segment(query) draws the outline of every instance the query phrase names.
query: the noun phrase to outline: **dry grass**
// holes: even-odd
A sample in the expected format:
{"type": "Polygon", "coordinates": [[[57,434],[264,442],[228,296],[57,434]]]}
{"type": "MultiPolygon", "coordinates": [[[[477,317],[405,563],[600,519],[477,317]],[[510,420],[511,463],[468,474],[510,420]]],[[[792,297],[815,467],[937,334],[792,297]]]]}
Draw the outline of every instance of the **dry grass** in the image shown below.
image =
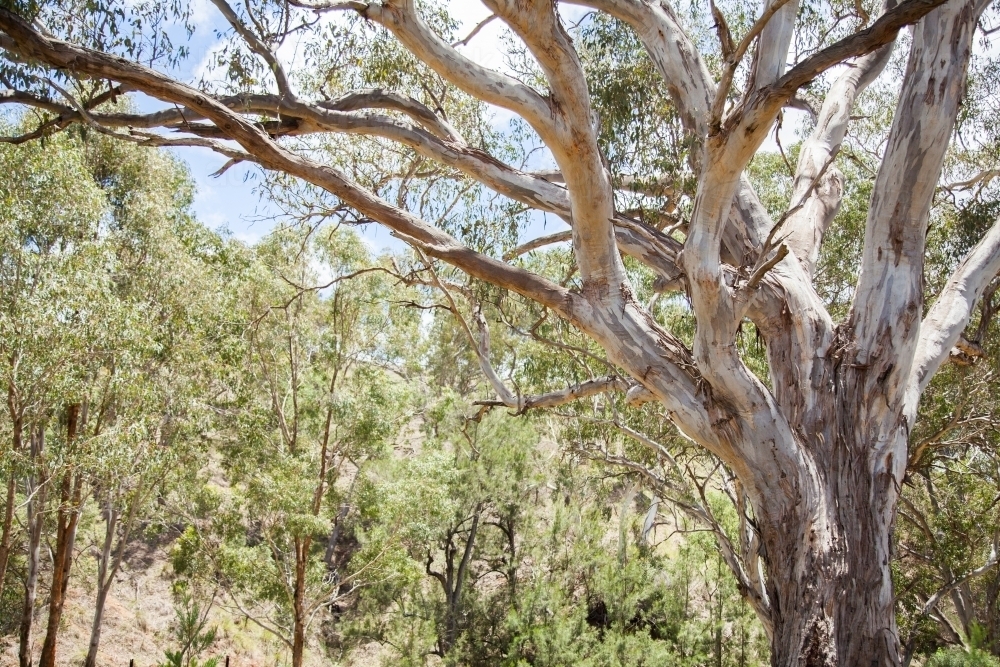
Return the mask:
{"type": "MultiPolygon", "coordinates": [[[[171,588],[171,568],[167,551],[169,545],[140,543],[133,549],[116,580],[106,605],[98,662],[99,667],[127,667],[133,659],[136,667],[156,667],[164,660],[164,650],[176,648],[170,626],[175,618],[171,588]]],[[[228,654],[231,667],[282,667],[290,663],[290,654],[278,640],[217,605],[211,613],[209,624],[217,629],[217,641],[202,657],[219,656],[221,665],[228,654]]],[[[90,637],[96,582],[94,559],[83,549],[75,565],[59,637],[57,664],[61,667],[79,667],[85,658],[90,637]]],[[[379,645],[370,645],[352,652],[341,664],[356,667],[375,667],[381,663],[379,645]]],[[[37,659],[44,636],[47,613],[47,590],[39,590],[39,609],[35,619],[34,655],[37,659]]],[[[0,637],[0,667],[17,666],[17,636],[0,637]]],[[[318,647],[312,647],[305,662],[306,667],[325,667],[332,664],[318,647]]],[[[43,585],[47,582],[48,572],[43,570],[41,580],[43,585]]]]}

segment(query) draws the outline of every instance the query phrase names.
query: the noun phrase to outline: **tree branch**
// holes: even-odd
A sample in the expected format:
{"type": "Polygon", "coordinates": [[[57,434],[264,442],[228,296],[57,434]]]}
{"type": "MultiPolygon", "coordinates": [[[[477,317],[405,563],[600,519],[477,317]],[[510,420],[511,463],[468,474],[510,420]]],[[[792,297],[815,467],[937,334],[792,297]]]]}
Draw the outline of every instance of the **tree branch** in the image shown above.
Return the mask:
{"type": "Polygon", "coordinates": [[[531,409],[536,409],[557,407],[577,400],[615,391],[627,391],[630,385],[621,378],[614,376],[602,378],[583,382],[565,389],[532,396],[520,397],[510,402],[500,401],[477,401],[473,404],[489,407],[507,407],[516,409],[519,414],[531,409]]]}
{"type": "MultiPolygon", "coordinates": [[[[920,313],[923,300],[923,259],[929,211],[962,98],[977,16],[972,10],[976,0],[945,4],[923,18],[915,31],[909,62],[885,153],[874,186],[875,195],[868,213],[860,277],[853,302],[849,326],[853,329],[855,350],[852,361],[859,368],[865,366],[864,395],[880,395],[879,401],[893,407],[901,400],[910,380],[911,363],[920,331],[920,313]]],[[[895,10],[917,0],[908,0],[895,10]]]]}
{"type": "MultiPolygon", "coordinates": [[[[757,89],[770,85],[782,75],[786,67],[789,50],[794,31],[799,5],[798,0],[772,0],[758,21],[764,20],[765,24],[761,29],[755,65],[755,76],[752,86],[757,89]],[[769,11],[771,16],[765,17],[769,11]]],[[[753,35],[753,30],[747,36],[753,35]]]]}
{"type": "Polygon", "coordinates": [[[626,283],[624,267],[616,248],[612,220],[614,216],[614,196],[598,143],[593,110],[590,103],[590,93],[581,62],[569,36],[563,28],[552,0],[485,0],[485,4],[506,22],[525,43],[540,66],[551,88],[548,119],[541,123],[528,120],[550,150],[566,182],[573,216],[574,252],[581,275],[592,298],[616,298],[619,286],[626,283]]]}
{"type": "Polygon", "coordinates": [[[708,132],[707,120],[716,88],[714,81],[696,47],[684,31],[669,4],[665,2],[644,2],[640,0],[571,0],[572,3],[600,10],[630,25],[642,41],[654,65],[660,74],[676,104],[686,129],[699,138],[707,136],[708,132]]]}
{"type": "Polygon", "coordinates": [[[295,96],[291,88],[286,74],[283,67],[275,54],[263,40],[244,24],[226,0],[210,0],[250,48],[255,53],[261,57],[267,64],[275,79],[279,93],[285,98],[294,100],[295,96]]]}
{"type": "Polygon", "coordinates": [[[369,3],[352,3],[359,14],[378,23],[390,31],[412,54],[425,63],[443,78],[466,92],[487,102],[517,113],[534,125],[544,126],[550,122],[550,109],[544,97],[528,85],[477,64],[443,41],[425,24],[418,14],[413,0],[385,0],[380,6],[369,3]]]}
{"type": "Polygon", "coordinates": [[[986,562],[979,567],[954,580],[938,589],[926,602],[922,607],[920,611],[921,616],[926,615],[933,611],[943,597],[972,579],[988,572],[998,564],[998,554],[996,549],[994,548],[986,562]]]}
{"type": "Polygon", "coordinates": [[[998,219],[983,238],[958,266],[919,327],[919,336],[909,377],[904,413],[911,427],[915,421],[920,397],[933,376],[948,357],[971,318],[974,309],[986,287],[1000,271],[1000,219],[998,219]]]}
{"type": "Polygon", "coordinates": [[[792,201],[799,203],[799,210],[790,215],[786,226],[788,230],[785,242],[810,276],[814,273],[824,235],[839,210],[842,197],[842,174],[832,163],[843,142],[856,98],[882,72],[892,52],[894,41],[848,64],[848,68],[836,81],[826,96],[812,133],[802,146],[793,185],[792,201]]]}
{"type": "Polygon", "coordinates": [[[464,139],[454,127],[423,104],[413,98],[390,91],[378,89],[353,92],[333,102],[321,102],[316,105],[334,111],[343,111],[347,112],[374,108],[398,111],[404,113],[441,139],[458,143],[465,143],[464,139]]]}
{"type": "Polygon", "coordinates": [[[398,236],[432,256],[452,264],[474,276],[523,295],[553,309],[556,313],[572,322],[581,322],[578,309],[583,305],[580,299],[568,290],[534,274],[473,251],[457,242],[453,237],[364,190],[333,168],[309,160],[280,147],[257,126],[201,92],[155,71],[120,58],[41,35],[20,17],[6,9],[0,8],[0,27],[7,35],[0,39],[0,46],[53,67],[71,69],[80,76],[113,79],[160,99],[197,110],[251,154],[266,168],[285,172],[325,189],[362,213],[392,229],[398,236]]]}
{"type": "MultiPolygon", "coordinates": [[[[771,0],[765,7],[764,11],[738,45],[728,54],[724,54],[725,64],[711,108],[710,127],[716,126],[720,123],[735,72],[756,36],[761,34],[755,83],[758,88],[775,80],[783,72],[793,30],[798,1],[791,2],[791,11],[781,11],[788,4],[790,0],[771,0]],[[772,25],[771,20],[780,10],[781,16],[772,25]],[[761,35],[766,30],[767,35],[761,35]]],[[[713,2],[713,12],[718,12],[713,2]]],[[[722,20],[720,11],[717,20],[722,20]]]]}
{"type": "Polygon", "coordinates": [[[572,231],[564,231],[553,234],[536,238],[517,247],[504,255],[504,260],[508,261],[537,249],[553,244],[566,242],[572,239],[572,231]]]}
{"type": "Polygon", "coordinates": [[[725,124],[728,128],[734,128],[738,125],[766,133],[780,107],[793,98],[797,90],[839,63],[866,55],[893,41],[901,28],[915,23],[948,0],[906,0],[886,12],[869,27],[842,39],[800,62],[771,85],[755,92],[748,101],[746,110],[734,109],[725,124]]]}

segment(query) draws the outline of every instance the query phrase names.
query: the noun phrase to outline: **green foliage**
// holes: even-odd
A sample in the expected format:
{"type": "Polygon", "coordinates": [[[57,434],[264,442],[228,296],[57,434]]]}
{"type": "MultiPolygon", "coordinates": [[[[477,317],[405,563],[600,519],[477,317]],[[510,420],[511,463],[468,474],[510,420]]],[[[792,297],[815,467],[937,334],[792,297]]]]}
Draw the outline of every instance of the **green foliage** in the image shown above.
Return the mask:
{"type": "Polygon", "coordinates": [[[175,642],[181,647],[175,651],[165,650],[166,662],[159,667],[216,667],[219,659],[214,657],[201,662],[198,657],[216,641],[216,629],[206,627],[211,604],[204,607],[182,586],[176,593],[174,608],[176,617],[172,627],[175,642]]]}
{"type": "Polygon", "coordinates": [[[176,497],[187,518],[187,526],[171,551],[175,573],[185,581],[221,586],[228,604],[290,645],[316,622],[327,622],[341,596],[366,583],[385,555],[357,551],[353,510],[359,471],[384,458],[408,415],[409,389],[390,369],[406,372],[413,351],[409,342],[417,322],[415,316],[392,308],[393,287],[386,277],[387,267],[371,256],[355,233],[333,226],[316,229],[284,228],[273,233],[254,248],[227,290],[234,325],[223,342],[229,356],[214,425],[217,466],[210,476],[202,470],[176,497]]]}
{"type": "MultiPolygon", "coordinates": [[[[77,499],[51,494],[39,509],[54,516],[57,508],[80,514],[79,542],[108,543],[107,554],[98,549],[98,566],[112,582],[129,541],[138,537],[140,522],[155,533],[165,510],[161,500],[185,469],[201,460],[200,435],[207,422],[206,394],[212,381],[211,365],[205,362],[218,319],[216,270],[223,241],[198,225],[190,214],[192,187],[186,170],[167,154],[149,151],[100,136],[75,131],[59,134],[45,142],[0,146],[0,197],[5,203],[0,218],[0,341],[0,380],[8,397],[0,430],[4,480],[71,480],[80,491],[77,499]],[[26,445],[30,436],[45,437],[45,449],[32,453],[26,445]],[[76,438],[67,436],[67,415],[78,414],[76,438]]],[[[26,498],[19,487],[15,502],[17,525],[25,521],[26,498]]],[[[16,552],[6,583],[24,569],[26,559],[16,552]]],[[[23,599],[23,587],[10,585],[4,588],[5,611],[13,596],[23,599]]],[[[54,541],[54,522],[43,523],[43,539],[54,541]]],[[[71,572],[88,574],[89,558],[71,572]]],[[[14,548],[23,548],[25,537],[15,533],[14,548]]],[[[21,616],[4,612],[5,620],[21,616]]]]}
{"type": "Polygon", "coordinates": [[[940,650],[932,656],[925,662],[925,667],[1000,667],[1000,659],[999,659],[980,649],[972,649],[953,648],[940,650]]]}
{"type": "Polygon", "coordinates": [[[447,398],[431,414],[432,429],[418,454],[373,468],[360,497],[364,519],[363,550],[393,553],[381,561],[380,583],[365,590],[343,640],[349,645],[374,640],[386,646],[385,664],[423,665],[428,654],[437,654],[449,665],[702,665],[719,650],[724,664],[765,664],[766,641],[751,612],[741,601],[711,541],[695,538],[678,546],[671,541],[651,547],[640,533],[642,515],[633,513],[630,503],[618,509],[624,489],[594,476],[597,469],[554,456],[552,445],[539,440],[538,424],[494,412],[477,423],[463,420],[463,403],[447,398]],[[458,572],[467,546],[473,554],[459,596],[438,575],[458,572]],[[715,629],[725,633],[724,650],[715,648],[715,629]]]}
{"type": "MultiPolygon", "coordinates": [[[[421,256],[374,257],[347,225],[364,222],[331,194],[276,174],[264,186],[298,224],[285,225],[251,248],[206,231],[191,216],[192,185],[184,168],[164,154],[114,142],[84,127],[0,151],[0,375],[9,396],[9,418],[0,421],[0,471],[19,480],[79,473],[86,479],[82,531],[99,545],[105,509],[170,535],[173,572],[186,591],[218,590],[226,612],[251,618],[287,644],[303,633],[311,650],[339,659],[366,641],[383,645],[386,664],[425,665],[430,655],[454,665],[753,665],[767,662],[766,637],[727,570],[716,540],[745,540],[732,471],[682,437],[661,409],[630,407],[620,395],[577,401],[550,417],[489,412],[472,402],[493,397],[467,326],[480,314],[489,326],[490,361],[503,379],[523,397],[621,372],[591,340],[533,303],[435,264],[435,279],[421,256]],[[88,405],[87,431],[71,443],[60,421],[70,405],[88,405]],[[45,457],[32,457],[14,436],[16,423],[47,435],[45,457]],[[671,509],[696,505],[715,523],[715,536],[671,509]],[[430,287],[438,278],[455,287],[452,301],[430,287]]],[[[899,621],[908,645],[930,665],[987,664],[1000,649],[997,571],[978,571],[996,547],[1000,489],[997,462],[997,331],[987,311],[966,332],[985,351],[977,366],[947,366],[922,401],[895,537],[899,621]],[[966,575],[934,611],[923,608],[937,590],[966,575]],[[960,633],[974,648],[937,650],[960,633]]],[[[616,208],[682,240],[693,203],[699,147],[680,115],[634,31],[597,12],[570,29],[588,80],[602,154],[616,184],[628,177],[649,195],[618,189],[616,208]]],[[[373,22],[357,17],[294,26],[288,4],[266,0],[233,8],[277,50],[283,29],[300,33],[307,65],[292,73],[297,92],[330,102],[359,89],[386,89],[418,100],[457,128],[469,144],[519,168],[532,169],[540,139],[523,123],[497,123],[488,106],[456,90],[373,22]]],[[[385,139],[331,133],[321,137],[282,136],[284,146],[322,159],[376,194],[450,231],[473,249],[498,257],[516,246],[531,213],[464,176],[385,139]]],[[[1000,149],[996,104],[1000,64],[976,57],[954,142],[931,216],[926,269],[927,302],[1000,213],[1000,180],[992,176],[1000,149]]],[[[864,94],[834,168],[843,177],[843,202],[825,238],[814,287],[837,322],[848,318],[875,175],[892,112],[905,49],[898,49],[887,75],[864,94]]],[[[183,2],[42,1],[10,5],[66,37],[155,65],[176,65],[191,9],[183,2]]],[[[795,51],[806,55],[845,35],[877,11],[874,0],[801,3],[795,51]]],[[[273,74],[251,50],[224,35],[208,61],[215,77],[205,88],[232,93],[269,91],[273,74]]],[[[772,219],[787,212],[800,142],[756,156],[747,173],[772,219]]],[[[690,346],[697,322],[684,295],[657,295],[652,271],[627,258],[628,276],[657,321],[690,346]]],[[[214,637],[190,591],[178,599],[176,637],[182,648],[166,654],[169,667],[195,667],[214,637]]],[[[724,65],[712,18],[699,3],[680,1],[674,8],[714,75],[724,65]]],[[[515,261],[572,289],[581,284],[571,251],[555,246],[515,261]]],[[[745,321],[735,340],[740,357],[762,382],[770,384],[765,340],[745,321]]],[[[509,36],[509,68],[544,95],[545,80],[530,53],[509,36]]],[[[760,8],[748,0],[719,0],[736,40],[749,30],[760,8]]],[[[423,19],[447,43],[462,37],[442,2],[420,2],[423,19]]],[[[51,93],[31,63],[4,62],[4,81],[51,93]]],[[[12,619],[22,601],[18,586],[5,588],[0,615],[12,619]]],[[[752,73],[749,57],[734,78],[739,91],[752,73]]],[[[100,88],[76,82],[73,92],[88,101],[100,88]]],[[[801,93],[807,99],[830,82],[820,78],[801,93]]],[[[20,575],[25,562],[19,552],[10,569],[20,575]]],[[[129,111],[120,99],[104,108],[129,111]]]]}

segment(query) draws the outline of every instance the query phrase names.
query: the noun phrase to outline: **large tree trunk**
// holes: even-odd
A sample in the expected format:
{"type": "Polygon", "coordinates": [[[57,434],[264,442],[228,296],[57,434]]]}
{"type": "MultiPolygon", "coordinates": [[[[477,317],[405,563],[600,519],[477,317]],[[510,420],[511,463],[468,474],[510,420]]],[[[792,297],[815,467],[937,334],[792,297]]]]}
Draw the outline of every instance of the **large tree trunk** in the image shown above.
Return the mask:
{"type": "Polygon", "coordinates": [[[768,575],[768,591],[772,606],[772,664],[776,667],[897,667],[900,663],[900,650],[895,619],[891,574],[889,569],[892,525],[887,519],[895,514],[896,489],[891,479],[871,478],[866,457],[854,455],[860,447],[845,446],[842,441],[835,449],[835,459],[815,516],[793,515],[771,523],[771,530],[764,530],[768,575]]]}

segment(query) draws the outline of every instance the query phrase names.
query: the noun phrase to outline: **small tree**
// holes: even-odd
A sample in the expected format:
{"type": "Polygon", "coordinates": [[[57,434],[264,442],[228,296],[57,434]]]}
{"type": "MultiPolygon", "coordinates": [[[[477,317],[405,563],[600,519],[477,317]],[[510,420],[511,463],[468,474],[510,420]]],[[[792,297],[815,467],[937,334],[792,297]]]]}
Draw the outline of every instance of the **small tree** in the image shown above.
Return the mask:
{"type": "Polygon", "coordinates": [[[413,323],[413,317],[389,318],[387,268],[371,268],[368,253],[353,232],[324,227],[314,230],[278,230],[254,248],[241,283],[234,286],[238,370],[230,368],[219,409],[221,416],[214,438],[230,489],[206,489],[210,501],[200,508],[185,501],[191,525],[178,546],[175,561],[179,573],[217,578],[223,583],[231,610],[246,617],[288,646],[294,667],[302,665],[312,625],[331,616],[340,602],[366,581],[364,566],[350,569],[355,478],[370,461],[381,457],[407,417],[404,385],[387,371],[406,362],[397,330],[413,323]],[[316,270],[330,273],[322,279],[316,270]]]}

